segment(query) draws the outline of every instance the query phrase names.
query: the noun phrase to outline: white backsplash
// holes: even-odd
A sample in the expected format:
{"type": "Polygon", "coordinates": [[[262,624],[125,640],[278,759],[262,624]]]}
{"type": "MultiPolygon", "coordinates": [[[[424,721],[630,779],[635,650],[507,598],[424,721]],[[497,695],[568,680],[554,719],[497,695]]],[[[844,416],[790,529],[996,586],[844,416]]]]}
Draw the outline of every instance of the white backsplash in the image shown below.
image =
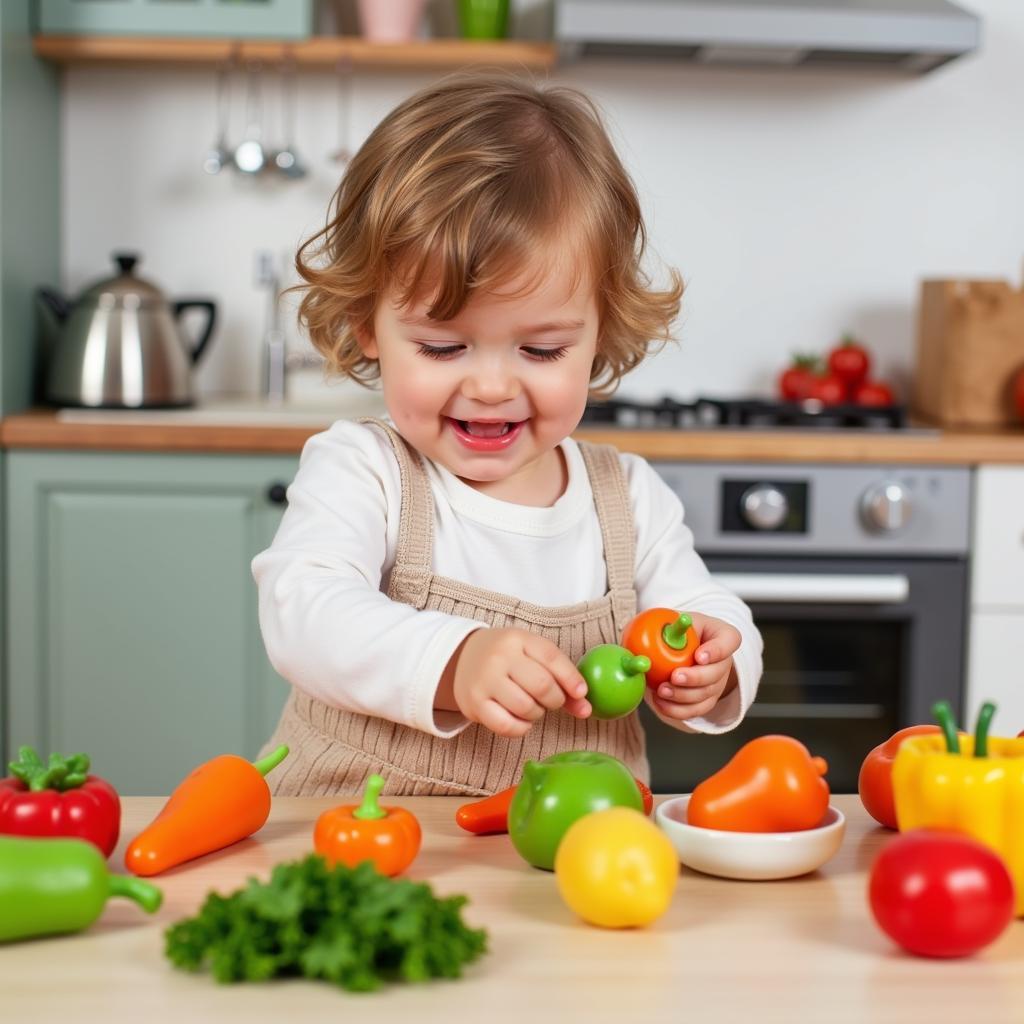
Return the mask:
{"type": "MultiPolygon", "coordinates": [[[[670,63],[591,62],[560,67],[551,78],[586,90],[603,106],[642,196],[653,250],[663,262],[679,267],[688,285],[677,333],[681,343],[644,362],[623,384],[623,394],[646,397],[769,391],[778,368],[793,351],[821,350],[847,329],[860,334],[877,356],[881,371],[905,383],[912,361],[918,282],[927,275],[1018,278],[1024,246],[1024,118],[1019,101],[1024,93],[1024,5],[1012,0],[970,0],[969,6],[984,19],[982,51],[918,79],[873,72],[739,71],[688,68],[670,63]]],[[[254,253],[269,248],[290,262],[299,241],[322,226],[339,169],[327,156],[339,146],[337,78],[328,72],[301,72],[298,81],[297,147],[313,172],[303,181],[281,183],[202,173],[202,157],[216,136],[215,71],[174,68],[131,69],[74,67],[65,72],[63,127],[63,282],[71,292],[108,273],[114,250],[138,250],[143,257],[139,270],[173,297],[211,296],[219,303],[220,322],[197,376],[201,393],[257,393],[266,301],[254,282],[254,253]]],[[[383,114],[431,77],[429,73],[358,72],[352,80],[350,146],[357,146],[383,114]]],[[[347,400],[355,385],[327,390],[314,370],[294,375],[295,393],[308,401],[347,400]]],[[[268,142],[279,141],[278,77],[270,73],[264,85],[268,142]]],[[[237,141],[244,126],[244,95],[237,80],[230,135],[237,141]]],[[[294,348],[304,346],[289,311],[284,319],[294,348]]]]}

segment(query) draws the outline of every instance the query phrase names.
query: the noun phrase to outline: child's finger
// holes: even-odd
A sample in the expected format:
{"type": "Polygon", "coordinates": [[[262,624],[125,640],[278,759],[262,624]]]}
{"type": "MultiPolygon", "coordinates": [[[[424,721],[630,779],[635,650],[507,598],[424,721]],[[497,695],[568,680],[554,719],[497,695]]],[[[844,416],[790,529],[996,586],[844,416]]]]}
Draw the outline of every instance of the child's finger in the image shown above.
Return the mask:
{"type": "Polygon", "coordinates": [[[681,669],[674,669],[668,683],[677,687],[698,688],[710,685],[720,680],[723,674],[727,674],[727,668],[718,662],[703,666],[691,666],[681,669]]]}
{"type": "Polygon", "coordinates": [[[488,699],[480,708],[478,720],[481,725],[498,735],[513,738],[518,738],[526,735],[532,727],[532,722],[522,720],[511,714],[499,703],[493,699],[488,699]]]}
{"type": "Polygon", "coordinates": [[[587,685],[575,665],[554,643],[543,638],[532,638],[523,648],[527,655],[544,666],[569,698],[584,698],[587,691],[587,685]]]}
{"type": "Polygon", "coordinates": [[[720,688],[717,683],[698,687],[690,686],[676,687],[664,682],[657,689],[658,698],[674,703],[688,705],[698,704],[709,699],[713,699],[716,695],[715,691],[720,688]]]}
{"type": "Polygon", "coordinates": [[[733,627],[725,623],[710,625],[702,637],[702,642],[695,653],[694,660],[699,665],[707,665],[722,661],[733,654],[739,647],[741,639],[739,632],[733,627]]]}
{"type": "Polygon", "coordinates": [[[686,720],[702,716],[710,711],[715,705],[715,700],[707,700],[697,704],[681,704],[663,700],[656,696],[652,699],[655,707],[663,716],[679,721],[686,720]]]}
{"type": "Polygon", "coordinates": [[[571,698],[566,700],[564,707],[567,712],[577,718],[586,718],[590,716],[592,712],[592,706],[586,698],[571,698]]]}
{"type": "Polygon", "coordinates": [[[508,677],[500,683],[493,695],[493,699],[497,700],[509,713],[520,719],[530,722],[536,721],[544,715],[546,709],[534,700],[530,693],[512,678],[508,677]]]}
{"type": "Polygon", "coordinates": [[[542,665],[530,659],[524,659],[517,663],[510,676],[518,684],[539,704],[545,709],[552,710],[563,706],[566,702],[566,695],[549,670],[542,665]]]}
{"type": "Polygon", "coordinates": [[[695,662],[699,665],[707,665],[720,662],[731,656],[738,648],[740,644],[732,642],[733,638],[716,637],[700,645],[694,655],[695,662]]]}

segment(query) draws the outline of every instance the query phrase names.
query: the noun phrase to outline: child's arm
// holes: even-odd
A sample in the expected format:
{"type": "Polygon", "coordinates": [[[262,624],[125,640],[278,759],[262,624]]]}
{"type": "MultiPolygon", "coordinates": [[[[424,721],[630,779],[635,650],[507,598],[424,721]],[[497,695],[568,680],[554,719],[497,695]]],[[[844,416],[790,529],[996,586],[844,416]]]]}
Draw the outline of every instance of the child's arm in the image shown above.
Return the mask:
{"type": "Polygon", "coordinates": [[[452,736],[469,724],[458,710],[434,710],[439,681],[454,652],[472,632],[482,629],[481,622],[390,600],[381,590],[397,540],[401,487],[397,464],[386,439],[374,429],[342,422],[307,443],[299,470],[288,492],[289,504],[272,545],[253,560],[253,573],[258,585],[260,625],[269,658],[277,671],[295,686],[332,706],[398,722],[441,736],[452,736]]]}
{"type": "Polygon", "coordinates": [[[702,639],[694,668],[676,671],[671,682],[671,695],[648,691],[645,699],[662,720],[683,731],[713,733],[728,731],[740,722],[755,697],[761,673],[763,643],[747,605],[732,592],[715,582],[694,548],[692,532],[684,523],[682,506],[677,496],[642,458],[622,456],[627,473],[637,536],[636,584],[639,608],[667,607],[691,613],[702,639]]]}

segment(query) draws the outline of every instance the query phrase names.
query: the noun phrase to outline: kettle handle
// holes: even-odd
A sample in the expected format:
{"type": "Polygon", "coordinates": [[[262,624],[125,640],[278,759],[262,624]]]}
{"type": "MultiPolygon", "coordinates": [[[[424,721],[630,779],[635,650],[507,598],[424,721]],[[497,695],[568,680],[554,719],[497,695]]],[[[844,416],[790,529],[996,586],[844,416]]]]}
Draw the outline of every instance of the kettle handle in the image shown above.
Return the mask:
{"type": "Polygon", "coordinates": [[[207,321],[198,341],[191,351],[190,355],[193,365],[197,362],[209,342],[216,320],[216,307],[213,301],[199,299],[185,299],[172,302],[173,313],[175,320],[179,319],[182,312],[190,308],[200,308],[205,310],[207,314],[207,321]]]}
{"type": "Polygon", "coordinates": [[[41,302],[60,323],[67,318],[70,308],[68,301],[64,296],[46,287],[38,287],[35,293],[41,302]]]}

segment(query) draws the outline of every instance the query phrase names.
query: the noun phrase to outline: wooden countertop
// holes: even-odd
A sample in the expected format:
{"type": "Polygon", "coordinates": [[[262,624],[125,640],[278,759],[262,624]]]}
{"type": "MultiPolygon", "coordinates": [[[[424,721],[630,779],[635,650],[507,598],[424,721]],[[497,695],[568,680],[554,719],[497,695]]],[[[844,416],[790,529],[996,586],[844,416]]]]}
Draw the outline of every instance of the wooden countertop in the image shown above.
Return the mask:
{"type": "MultiPolygon", "coordinates": [[[[734,882],[682,870],[673,904],[666,915],[645,931],[605,931],[582,924],[560,901],[552,874],[532,869],[519,859],[506,837],[471,837],[460,831],[452,818],[459,798],[407,798],[400,801],[416,813],[424,828],[424,845],[408,876],[430,882],[440,895],[468,894],[467,921],[490,932],[490,952],[457,981],[393,986],[377,993],[354,996],[326,984],[301,980],[228,986],[174,969],[164,958],[162,932],[168,924],[197,910],[209,888],[231,892],[253,874],[265,879],[273,864],[308,854],[313,821],[336,798],[276,798],[270,820],[257,837],[158,877],[165,905],[151,918],[127,901],[113,899],[101,919],[85,933],[0,947],[0,997],[4,1020],[132,1022],[232,1021],[345,1020],[412,1023],[483,1019],[487,1022],[668,1022],[707,1021],[796,1022],[1017,1023],[1024,1005],[1024,921],[1015,921],[998,941],[973,959],[927,961],[902,954],[874,927],[865,900],[866,871],[889,833],[873,824],[854,795],[832,799],[849,818],[845,843],[833,860],[811,876],[778,882],[734,882]]],[[[119,866],[126,842],[157,813],[162,798],[125,798],[123,838],[110,864],[119,866]]]]}
{"type": "MultiPolygon", "coordinates": [[[[726,430],[657,430],[590,428],[576,431],[576,438],[612,444],[652,460],[832,463],[899,463],[923,465],[966,465],[986,463],[1024,464],[1024,430],[970,431],[915,429],[895,432],[726,430]]],[[[330,423],[260,423],[250,420],[236,424],[195,422],[151,413],[126,413],[122,423],[102,419],[70,421],[59,418],[53,410],[34,410],[0,419],[0,448],[29,449],[265,454],[299,454],[306,439],[330,423]]]]}

